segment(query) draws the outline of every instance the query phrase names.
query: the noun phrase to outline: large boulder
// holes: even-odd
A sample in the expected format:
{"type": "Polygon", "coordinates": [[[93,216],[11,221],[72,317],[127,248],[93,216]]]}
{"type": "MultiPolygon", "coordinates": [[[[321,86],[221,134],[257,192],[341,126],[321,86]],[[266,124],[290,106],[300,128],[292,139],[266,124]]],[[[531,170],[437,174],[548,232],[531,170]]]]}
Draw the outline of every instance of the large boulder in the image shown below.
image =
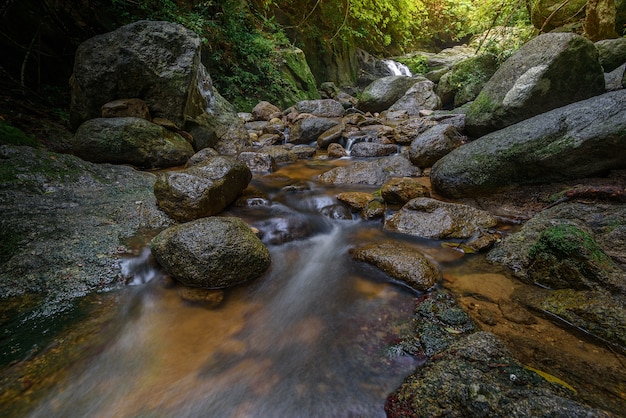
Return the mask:
{"type": "Polygon", "coordinates": [[[235,200],[248,185],[252,177],[250,169],[242,162],[226,156],[208,157],[205,162],[180,171],[172,171],[159,174],[154,186],[154,191],[159,207],[176,220],[181,221],[187,221],[216,214],[220,212],[235,200]]]}
{"type": "Polygon", "coordinates": [[[594,44],[582,36],[571,33],[551,33],[538,36],[524,45],[498,69],[469,108],[466,119],[466,130],[470,136],[478,137],[556,108],[597,95],[604,93],[605,89],[603,70],[599,62],[597,49],[594,44]]]}
{"type": "Polygon", "coordinates": [[[374,81],[365,88],[360,98],[358,108],[363,111],[368,112],[380,112],[386,110],[403,96],[416,82],[414,78],[407,76],[387,76],[374,81]]]}
{"type": "Polygon", "coordinates": [[[619,90],[553,110],[493,133],[461,146],[435,163],[431,173],[432,185],[438,192],[448,196],[465,196],[490,193],[517,185],[541,184],[602,174],[609,170],[626,166],[626,114],[623,110],[626,105],[626,90],[619,90]]]}
{"type": "Polygon", "coordinates": [[[183,165],[194,153],[192,146],[181,136],[160,126],[141,118],[131,117],[121,118],[99,118],[86,121],[79,127],[74,136],[72,148],[74,154],[85,160],[98,163],[129,164],[144,168],[158,168],[183,165]]]}
{"type": "Polygon", "coordinates": [[[498,222],[490,213],[467,205],[445,202],[426,197],[420,197],[407,202],[400,210],[385,221],[384,230],[432,239],[465,239],[471,237],[480,229],[494,227],[498,222]]]}
{"type": "Polygon", "coordinates": [[[317,87],[316,80],[308,64],[304,51],[296,47],[284,48],[276,50],[278,62],[281,62],[280,71],[283,79],[291,88],[285,90],[287,92],[281,99],[280,105],[284,108],[288,107],[301,100],[316,99],[320,97],[317,87]]]}
{"type": "Polygon", "coordinates": [[[411,288],[420,291],[426,291],[435,285],[441,276],[437,266],[424,255],[416,249],[407,245],[391,241],[371,244],[360,247],[353,250],[352,255],[354,259],[372,264],[386,273],[393,278],[405,284],[411,288]]]}
{"type": "Polygon", "coordinates": [[[151,242],[152,252],[157,260],[173,278],[188,286],[215,289],[234,286],[256,278],[263,274],[269,266],[271,261],[269,251],[248,225],[239,218],[229,217],[208,217],[168,228],[155,237],[151,242]]]}
{"type": "Polygon", "coordinates": [[[418,168],[411,164],[408,159],[400,155],[383,157],[370,161],[359,161],[347,166],[334,168],[320,175],[319,179],[322,183],[339,184],[358,184],[381,185],[393,177],[405,177],[418,176],[421,172],[418,168]]]}
{"type": "Polygon", "coordinates": [[[117,99],[138,98],[146,101],[153,117],[169,119],[179,127],[189,130],[193,127],[200,126],[213,133],[215,142],[237,141],[237,149],[247,145],[248,135],[232,107],[225,104],[225,100],[214,90],[211,79],[200,59],[201,40],[195,33],[178,24],[154,21],[138,21],[111,32],[96,36],[82,43],[77,49],[73,74],[70,81],[71,90],[70,123],[75,129],[83,122],[100,116],[102,106],[117,99]]]}
{"type": "Polygon", "coordinates": [[[626,209],[623,203],[597,202],[593,204],[573,201],[558,204],[541,212],[526,222],[519,231],[504,238],[501,243],[489,252],[488,259],[492,262],[502,264],[512,269],[514,275],[527,282],[538,284],[542,287],[528,287],[516,294],[516,298],[534,309],[552,314],[587,332],[623,348],[626,343],[626,276],[626,259],[623,255],[626,247],[626,209]]]}

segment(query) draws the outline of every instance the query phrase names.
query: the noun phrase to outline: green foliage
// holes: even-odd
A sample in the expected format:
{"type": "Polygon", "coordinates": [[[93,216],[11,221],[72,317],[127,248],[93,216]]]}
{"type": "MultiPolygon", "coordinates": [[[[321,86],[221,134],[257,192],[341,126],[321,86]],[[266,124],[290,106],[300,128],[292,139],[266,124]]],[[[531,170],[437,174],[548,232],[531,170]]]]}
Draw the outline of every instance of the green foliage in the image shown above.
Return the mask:
{"type": "Polygon", "coordinates": [[[405,65],[410,69],[413,74],[424,74],[428,72],[429,68],[427,64],[428,59],[426,56],[417,54],[417,55],[403,57],[393,58],[397,61],[405,65]]]}
{"type": "Polygon", "coordinates": [[[38,147],[40,146],[36,139],[33,137],[24,133],[24,132],[17,128],[10,125],[6,122],[0,119],[0,144],[17,145],[25,145],[33,147],[38,147]]]}

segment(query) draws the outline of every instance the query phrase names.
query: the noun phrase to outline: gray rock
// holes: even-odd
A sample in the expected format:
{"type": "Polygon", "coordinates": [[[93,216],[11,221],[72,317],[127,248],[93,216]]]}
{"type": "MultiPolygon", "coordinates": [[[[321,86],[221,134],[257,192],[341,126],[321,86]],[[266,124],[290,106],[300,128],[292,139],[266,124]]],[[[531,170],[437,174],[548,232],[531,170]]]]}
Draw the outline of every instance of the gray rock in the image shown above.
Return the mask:
{"type": "Polygon", "coordinates": [[[302,101],[296,104],[295,107],[298,112],[311,114],[318,117],[328,118],[343,117],[345,111],[341,103],[332,99],[320,99],[318,100],[308,100],[302,101]]]}
{"type": "Polygon", "coordinates": [[[170,119],[179,126],[183,126],[185,118],[185,111],[195,96],[201,96],[200,87],[209,90],[213,88],[209,78],[205,81],[198,78],[198,64],[200,60],[200,39],[196,34],[181,25],[165,22],[139,21],[108,33],[96,36],[82,43],[77,49],[73,75],[70,83],[71,93],[70,122],[76,128],[86,120],[100,117],[102,105],[117,99],[130,98],[140,98],[148,102],[153,115],[170,119]]]}
{"type": "Polygon", "coordinates": [[[415,198],[422,197],[430,197],[430,193],[427,187],[420,183],[417,178],[405,177],[393,178],[386,182],[381,188],[381,195],[387,204],[402,205],[415,198]]]}
{"type": "Polygon", "coordinates": [[[191,167],[195,165],[205,164],[209,158],[214,157],[220,155],[217,151],[211,148],[204,148],[193,155],[187,162],[185,166],[187,168],[191,167]]]}
{"type": "Polygon", "coordinates": [[[234,286],[259,277],[267,270],[271,261],[269,252],[250,227],[239,218],[227,217],[208,217],[170,227],[159,234],[151,241],[152,251],[156,259],[173,278],[188,286],[209,289],[216,289],[234,286]]]}
{"type": "Polygon", "coordinates": [[[365,88],[360,98],[358,108],[365,112],[379,112],[386,110],[403,96],[412,86],[416,81],[414,78],[406,76],[387,76],[374,81],[365,88]]]}
{"type": "Polygon", "coordinates": [[[563,388],[559,388],[526,368],[512,357],[505,345],[493,334],[486,332],[475,332],[456,341],[444,352],[439,355],[439,361],[429,362],[421,367],[396,390],[387,400],[385,408],[389,417],[411,416],[452,417],[502,416],[515,417],[546,416],[564,418],[603,417],[607,418],[611,415],[601,410],[591,408],[568,398],[570,394],[563,388]]]}
{"type": "Polygon", "coordinates": [[[463,144],[466,138],[458,132],[454,126],[445,124],[438,124],[415,138],[411,144],[409,154],[409,158],[412,163],[421,168],[431,167],[437,161],[449,153],[463,144]]]}
{"type": "Polygon", "coordinates": [[[331,144],[340,142],[342,138],[342,134],[345,128],[345,124],[341,123],[333,127],[332,127],[318,136],[317,140],[317,144],[320,149],[327,149],[329,146],[331,144]]]}
{"type": "Polygon", "coordinates": [[[245,163],[252,172],[271,172],[275,171],[277,167],[275,159],[271,155],[267,153],[255,152],[243,152],[238,155],[237,159],[245,163]]]}
{"type": "Polygon", "coordinates": [[[337,143],[332,143],[330,144],[329,144],[327,149],[328,155],[328,157],[335,158],[339,158],[347,156],[348,154],[344,147],[337,143]]]}
{"type": "Polygon", "coordinates": [[[279,108],[269,102],[265,101],[260,101],[252,110],[252,115],[255,121],[268,121],[275,117],[280,116],[281,112],[279,108]]]}
{"type": "Polygon", "coordinates": [[[626,89],[612,92],[545,113],[483,137],[462,146],[444,157],[433,166],[431,174],[432,185],[439,192],[448,196],[464,196],[485,194],[516,185],[541,184],[602,174],[609,170],[626,166],[626,136],[622,135],[626,127],[626,89]]]}
{"type": "Polygon", "coordinates": [[[552,33],[541,35],[528,42],[504,63],[489,80],[481,92],[471,105],[467,114],[466,127],[468,134],[474,137],[478,137],[556,108],[601,94],[605,91],[603,70],[599,62],[597,50],[591,42],[582,36],[571,33],[552,33]]]}
{"type": "Polygon", "coordinates": [[[319,136],[330,129],[340,124],[340,122],[333,119],[317,117],[307,118],[301,119],[295,122],[292,127],[289,142],[296,144],[308,144],[317,141],[319,136]]]}
{"type": "Polygon", "coordinates": [[[426,256],[414,248],[406,245],[391,241],[371,244],[354,249],[352,255],[354,259],[372,264],[380,269],[393,278],[404,283],[411,288],[420,291],[426,291],[436,284],[441,277],[439,270],[426,256]]]}
{"type": "Polygon", "coordinates": [[[395,142],[399,144],[409,144],[422,133],[437,125],[437,123],[420,117],[415,117],[402,122],[395,128],[395,142]]]}
{"type": "Polygon", "coordinates": [[[293,150],[294,147],[290,144],[286,145],[274,145],[264,146],[257,151],[263,153],[268,154],[274,159],[277,164],[288,163],[294,162],[298,160],[298,155],[293,150]]]}
{"type": "Polygon", "coordinates": [[[252,177],[250,170],[245,164],[230,157],[224,156],[210,157],[206,162],[184,170],[167,172],[159,174],[154,186],[154,191],[159,207],[175,219],[181,221],[187,221],[217,214],[223,210],[236,199],[247,186],[252,177]]]}
{"type": "Polygon", "coordinates": [[[129,99],[120,99],[107,103],[102,106],[102,118],[125,117],[135,117],[145,119],[149,121],[152,120],[147,103],[143,100],[135,98],[129,99]]]}
{"type": "Polygon", "coordinates": [[[384,229],[388,231],[397,232],[432,239],[465,239],[470,237],[482,228],[490,228],[497,224],[496,219],[488,212],[465,205],[445,202],[425,197],[421,197],[411,200],[385,222],[384,229]]]}
{"type": "Polygon", "coordinates": [[[398,111],[406,111],[409,116],[417,116],[422,109],[433,110],[441,108],[441,100],[435,92],[435,84],[431,81],[420,76],[416,81],[406,92],[402,97],[390,106],[388,110],[393,112],[398,111]]]}
{"type": "Polygon", "coordinates": [[[398,146],[394,144],[384,144],[372,142],[361,142],[354,144],[351,148],[350,155],[354,157],[379,157],[386,156],[394,154],[398,152],[398,146]]]}
{"type": "Polygon", "coordinates": [[[89,163],[69,154],[56,154],[28,147],[0,146],[0,159],[2,163],[0,179],[0,240],[3,246],[0,255],[0,295],[4,298],[28,294],[38,296],[32,315],[23,310],[22,314],[36,321],[71,307],[73,299],[94,292],[120,288],[124,285],[119,255],[128,251],[123,245],[124,241],[144,230],[160,228],[171,225],[173,221],[157,208],[152,189],[156,177],[152,174],[135,170],[127,166],[89,163]]]}
{"type": "Polygon", "coordinates": [[[381,185],[393,177],[404,177],[417,176],[420,174],[420,170],[409,162],[407,158],[400,155],[396,156],[383,157],[370,161],[359,161],[349,166],[343,167],[336,167],[320,175],[319,179],[322,183],[343,184],[358,184],[381,185]]]}
{"type": "Polygon", "coordinates": [[[596,42],[595,45],[598,50],[600,63],[607,74],[626,62],[626,38],[620,37],[622,38],[611,39],[607,39],[596,42]]]}
{"type": "Polygon", "coordinates": [[[129,164],[145,168],[159,168],[182,165],[194,154],[192,146],[181,136],[173,132],[144,119],[132,117],[123,117],[121,118],[99,118],[86,121],[77,130],[72,143],[72,150],[74,154],[88,161],[100,163],[129,164]]]}
{"type": "Polygon", "coordinates": [[[100,116],[101,106],[114,100],[126,98],[140,98],[147,102],[152,116],[168,119],[193,135],[195,150],[211,146],[224,154],[232,154],[249,144],[248,136],[233,107],[214,90],[210,76],[200,61],[201,41],[195,33],[178,24],[153,21],[138,21],[108,33],[96,36],[82,43],[77,50],[74,65],[74,72],[70,81],[71,91],[70,122],[75,129],[83,122],[100,116]]]}

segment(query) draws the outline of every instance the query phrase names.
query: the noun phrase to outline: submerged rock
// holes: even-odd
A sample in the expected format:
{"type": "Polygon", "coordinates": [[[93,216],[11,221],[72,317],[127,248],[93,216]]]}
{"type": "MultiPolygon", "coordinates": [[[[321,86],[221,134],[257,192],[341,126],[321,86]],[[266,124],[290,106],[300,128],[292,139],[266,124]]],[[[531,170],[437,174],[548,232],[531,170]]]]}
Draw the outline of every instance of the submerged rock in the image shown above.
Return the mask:
{"type": "Polygon", "coordinates": [[[424,255],[414,248],[392,241],[372,244],[354,249],[352,253],[354,259],[372,264],[380,269],[396,280],[400,281],[413,289],[420,291],[425,291],[431,288],[440,279],[441,275],[437,267],[424,255]]]}
{"type": "Polygon", "coordinates": [[[216,289],[234,286],[256,278],[263,274],[270,265],[270,255],[268,250],[254,233],[250,227],[239,218],[227,217],[208,217],[170,227],[159,234],[151,241],[152,251],[157,260],[175,279],[188,286],[209,289],[216,289]]]}

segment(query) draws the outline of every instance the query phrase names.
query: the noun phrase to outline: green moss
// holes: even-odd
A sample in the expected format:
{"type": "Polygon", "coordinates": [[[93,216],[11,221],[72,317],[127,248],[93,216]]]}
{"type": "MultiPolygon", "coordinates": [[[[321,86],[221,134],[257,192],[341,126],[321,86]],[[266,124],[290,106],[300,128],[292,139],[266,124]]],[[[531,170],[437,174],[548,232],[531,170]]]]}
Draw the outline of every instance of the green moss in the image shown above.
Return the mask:
{"type": "Polygon", "coordinates": [[[424,74],[428,72],[429,68],[427,64],[428,58],[420,54],[408,57],[393,58],[397,61],[407,66],[413,74],[424,74]]]}
{"type": "Polygon", "coordinates": [[[18,128],[12,126],[5,121],[0,120],[0,144],[9,145],[23,145],[35,147],[39,147],[40,145],[35,138],[31,136],[26,134],[18,128]]]}
{"type": "Polygon", "coordinates": [[[564,257],[588,257],[592,260],[599,263],[606,264],[611,262],[610,257],[606,255],[592,237],[587,233],[572,225],[559,225],[547,229],[542,232],[533,246],[529,249],[529,255],[534,258],[544,253],[551,253],[564,257]]]}

